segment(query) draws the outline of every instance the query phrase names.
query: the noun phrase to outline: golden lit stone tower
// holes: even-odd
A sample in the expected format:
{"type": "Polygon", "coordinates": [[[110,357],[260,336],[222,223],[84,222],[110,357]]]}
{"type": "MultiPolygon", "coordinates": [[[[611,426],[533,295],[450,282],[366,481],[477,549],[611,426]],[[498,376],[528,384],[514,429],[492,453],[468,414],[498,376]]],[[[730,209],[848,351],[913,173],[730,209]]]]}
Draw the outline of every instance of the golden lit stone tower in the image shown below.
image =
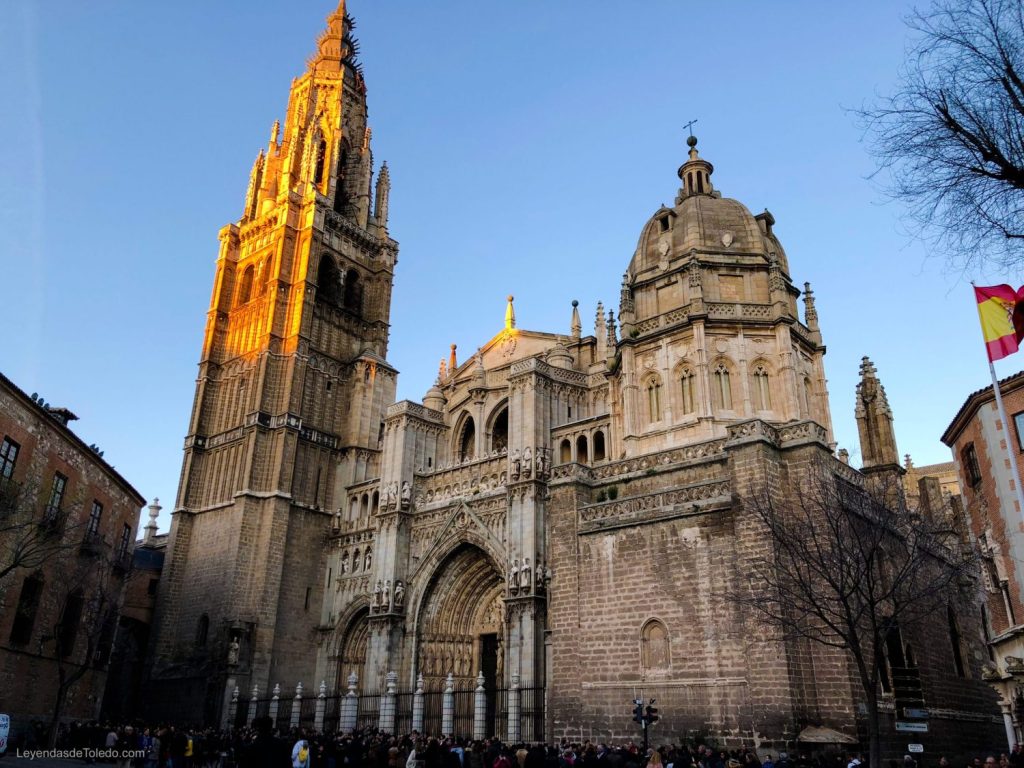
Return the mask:
{"type": "Polygon", "coordinates": [[[324,540],[347,487],[377,476],[384,409],[394,401],[396,372],[386,362],[390,300],[398,245],[387,233],[389,175],[385,165],[374,184],[364,80],[357,61],[352,21],[342,0],[321,37],[305,73],[293,81],[284,125],[275,121],[268,148],[260,151],[253,166],[241,220],[223,228],[172,529],[169,555],[159,598],[149,697],[154,716],[178,716],[187,711],[209,722],[220,718],[233,689],[266,691],[277,681],[312,681],[315,637],[324,587],[324,540]]]}

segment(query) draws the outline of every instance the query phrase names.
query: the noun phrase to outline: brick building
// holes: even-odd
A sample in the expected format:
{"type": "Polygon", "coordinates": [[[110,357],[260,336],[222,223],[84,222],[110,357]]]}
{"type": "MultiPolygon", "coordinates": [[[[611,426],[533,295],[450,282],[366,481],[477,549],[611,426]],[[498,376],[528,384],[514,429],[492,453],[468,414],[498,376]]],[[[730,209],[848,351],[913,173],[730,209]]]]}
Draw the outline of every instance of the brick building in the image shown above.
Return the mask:
{"type": "Polygon", "coordinates": [[[1024,605],[1021,600],[1024,583],[1024,527],[1007,447],[1020,472],[1024,468],[1024,371],[999,381],[1000,393],[1011,425],[1004,425],[999,417],[992,386],[970,394],[943,435],[941,440],[952,449],[971,532],[982,553],[984,602],[978,621],[983,628],[988,645],[984,675],[999,693],[1009,744],[1024,742],[1024,605]]]}
{"type": "MultiPolygon", "coordinates": [[[[834,457],[822,335],[810,286],[796,287],[770,212],[757,214],[719,192],[692,136],[673,207],[661,207],[643,224],[636,252],[626,259],[617,312],[599,305],[585,333],[577,302],[566,305],[566,328],[545,332],[519,328],[511,296],[491,338],[460,363],[454,345],[422,402],[394,402],[396,371],[387,362],[388,321],[398,244],[389,235],[387,166],[373,184],[365,85],[343,2],[331,16],[305,73],[293,82],[286,118],[255,162],[241,221],[221,229],[221,245],[157,614],[156,642],[148,693],[152,716],[183,717],[201,711],[211,723],[254,712],[271,689],[323,680],[328,692],[381,692],[388,677],[399,691],[458,689],[466,706],[482,685],[488,732],[541,736],[635,737],[629,701],[640,690],[659,699],[666,734],[709,734],[722,743],[753,743],[771,751],[830,734],[842,742],[862,738],[861,696],[848,658],[837,652],[766,639],[754,619],[721,597],[773,549],[739,500],[760,488],[792,489],[817,465],[859,487],[872,477],[901,475],[890,411],[872,365],[865,359],[856,405],[862,438],[863,474],[834,457]],[[520,716],[502,710],[503,690],[520,690],[520,716]]],[[[952,637],[945,615],[929,637],[908,637],[894,646],[893,666],[913,667],[934,714],[928,741],[937,748],[980,749],[1001,733],[993,696],[970,652],[980,637],[952,637]]],[[[907,749],[893,730],[891,697],[886,711],[890,756],[907,749]]]]}
{"type": "Polygon", "coordinates": [[[50,726],[61,675],[81,677],[68,688],[63,720],[97,717],[108,672],[109,652],[115,637],[121,598],[129,578],[133,544],[143,498],[102,456],[96,447],[86,445],[67,425],[75,416],[68,409],[48,407],[40,398],[28,395],[0,374],[0,502],[3,506],[3,522],[0,526],[0,666],[0,710],[11,715],[13,735],[22,734],[36,722],[50,726]]]}

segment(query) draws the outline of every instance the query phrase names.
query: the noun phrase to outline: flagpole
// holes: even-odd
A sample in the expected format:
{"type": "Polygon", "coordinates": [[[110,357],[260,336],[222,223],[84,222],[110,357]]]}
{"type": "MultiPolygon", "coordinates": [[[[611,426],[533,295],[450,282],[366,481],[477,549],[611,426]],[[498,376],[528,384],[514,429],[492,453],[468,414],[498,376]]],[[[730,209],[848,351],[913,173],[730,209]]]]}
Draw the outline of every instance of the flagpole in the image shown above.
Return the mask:
{"type": "Polygon", "coordinates": [[[1019,509],[1022,521],[1024,521],[1024,488],[1021,488],[1020,479],[1020,469],[1017,465],[1017,460],[1010,449],[1010,423],[1006,417],[1006,410],[1003,406],[1003,397],[999,390],[999,381],[996,377],[996,366],[990,359],[987,366],[992,375],[992,390],[996,396],[996,406],[999,410],[999,419],[1003,424],[1003,442],[1006,447],[1006,457],[1010,464],[1010,468],[1013,472],[1013,485],[1017,492],[1017,505],[1019,509]]]}

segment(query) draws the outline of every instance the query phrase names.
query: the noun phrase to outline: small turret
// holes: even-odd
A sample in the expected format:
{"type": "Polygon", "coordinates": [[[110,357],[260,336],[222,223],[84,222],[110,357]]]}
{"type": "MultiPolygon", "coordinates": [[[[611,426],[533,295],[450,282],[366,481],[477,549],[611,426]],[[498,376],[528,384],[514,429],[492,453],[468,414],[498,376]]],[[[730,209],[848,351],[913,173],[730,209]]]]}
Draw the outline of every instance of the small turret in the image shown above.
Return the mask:
{"type": "Polygon", "coordinates": [[[152,545],[155,541],[158,529],[157,522],[157,518],[162,508],[159,503],[159,498],[154,498],[153,502],[148,507],[149,520],[144,529],[143,545],[152,545]]]}
{"type": "Polygon", "coordinates": [[[387,230],[388,216],[389,195],[391,186],[390,181],[390,174],[386,161],[382,166],[377,180],[376,187],[374,209],[374,217],[381,230],[387,230]]]}
{"type": "Polygon", "coordinates": [[[695,195],[703,195],[714,196],[714,190],[710,178],[714,169],[712,164],[700,158],[696,149],[697,138],[691,134],[686,141],[689,148],[688,159],[678,170],[678,175],[682,183],[677,199],[677,205],[682,199],[695,195]]]}
{"type": "Polygon", "coordinates": [[[892,412],[889,406],[884,388],[877,377],[877,371],[869,358],[864,356],[860,368],[861,380],[857,386],[855,415],[858,427],[863,465],[862,471],[895,469],[900,475],[904,472],[900,462],[894,433],[892,412]]]}

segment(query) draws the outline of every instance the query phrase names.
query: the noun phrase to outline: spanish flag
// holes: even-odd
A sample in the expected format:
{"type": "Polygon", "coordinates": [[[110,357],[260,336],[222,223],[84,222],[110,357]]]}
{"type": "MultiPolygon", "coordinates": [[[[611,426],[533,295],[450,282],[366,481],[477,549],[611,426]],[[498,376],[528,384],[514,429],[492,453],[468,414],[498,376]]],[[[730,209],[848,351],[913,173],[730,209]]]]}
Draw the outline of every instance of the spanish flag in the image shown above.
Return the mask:
{"type": "Polygon", "coordinates": [[[1015,290],[1007,284],[987,287],[974,287],[982,329],[990,362],[1001,359],[1018,351],[1019,345],[1024,337],[1024,287],[1015,290]]]}

